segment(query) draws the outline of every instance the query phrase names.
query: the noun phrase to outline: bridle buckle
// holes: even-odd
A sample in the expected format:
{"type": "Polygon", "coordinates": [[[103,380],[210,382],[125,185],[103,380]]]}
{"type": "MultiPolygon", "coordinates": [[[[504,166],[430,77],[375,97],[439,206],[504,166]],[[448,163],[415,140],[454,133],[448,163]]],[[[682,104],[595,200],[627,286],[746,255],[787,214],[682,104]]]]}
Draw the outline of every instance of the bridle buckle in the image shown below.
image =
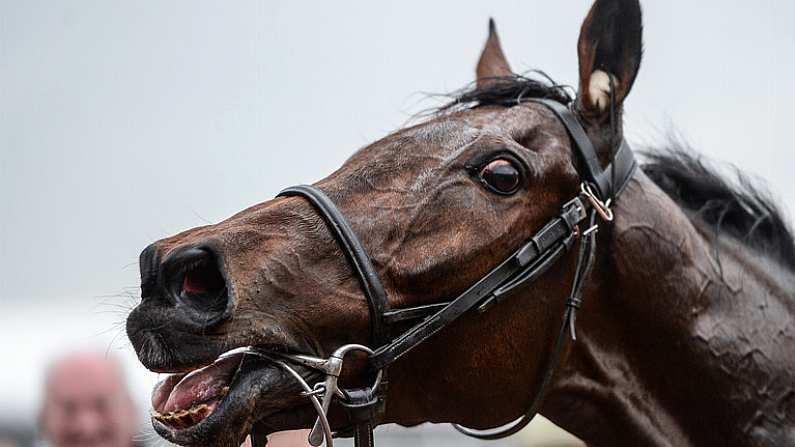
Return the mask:
{"type": "Polygon", "coordinates": [[[613,199],[608,199],[604,202],[600,199],[587,182],[581,182],[581,193],[585,196],[602,219],[607,222],[612,222],[614,218],[614,215],[610,207],[613,199]]]}

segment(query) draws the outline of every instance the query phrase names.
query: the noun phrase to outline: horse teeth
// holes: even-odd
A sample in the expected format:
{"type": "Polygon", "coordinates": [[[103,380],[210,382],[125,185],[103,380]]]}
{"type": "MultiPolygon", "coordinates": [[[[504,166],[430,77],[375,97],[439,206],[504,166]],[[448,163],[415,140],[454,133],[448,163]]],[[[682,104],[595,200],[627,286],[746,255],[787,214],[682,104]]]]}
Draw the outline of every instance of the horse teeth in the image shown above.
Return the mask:
{"type": "Polygon", "coordinates": [[[183,429],[194,425],[200,422],[212,412],[211,408],[208,404],[204,403],[192,407],[189,409],[185,409],[172,411],[165,414],[156,411],[152,411],[152,416],[157,420],[176,428],[183,429]]]}
{"type": "Polygon", "coordinates": [[[185,410],[185,411],[180,412],[176,418],[179,422],[180,424],[185,425],[190,425],[194,424],[193,413],[185,410]]]}
{"type": "Polygon", "coordinates": [[[208,405],[202,404],[193,411],[191,415],[193,420],[194,425],[202,420],[210,413],[210,409],[208,405]]]}

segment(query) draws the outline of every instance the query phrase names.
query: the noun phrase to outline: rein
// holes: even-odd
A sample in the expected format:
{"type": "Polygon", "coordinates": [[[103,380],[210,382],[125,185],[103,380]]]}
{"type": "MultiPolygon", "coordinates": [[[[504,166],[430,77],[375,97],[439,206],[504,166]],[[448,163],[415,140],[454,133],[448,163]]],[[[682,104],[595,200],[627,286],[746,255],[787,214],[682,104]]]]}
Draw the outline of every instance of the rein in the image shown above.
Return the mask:
{"type": "MultiPolygon", "coordinates": [[[[632,151],[623,139],[615,150],[613,161],[603,170],[594,147],[575,115],[566,105],[547,99],[524,99],[545,106],[555,114],[567,130],[579,162],[579,170],[582,181],[579,194],[561,206],[561,211],[511,255],[456,298],[448,302],[391,310],[385,291],[370,258],[343,215],[331,200],[317,187],[305,185],[290,187],[279,193],[277,197],[301,197],[310,203],[327,225],[356,274],[369,306],[371,348],[361,345],[346,345],[339,348],[327,359],[303,355],[285,355],[259,352],[251,348],[248,353],[268,358],[287,371],[299,382],[318,413],[318,419],[309,436],[310,445],[318,446],[325,440],[326,446],[333,447],[333,441],[328,416],[331,401],[336,397],[347,411],[353,427],[337,432],[334,436],[354,436],[356,447],[373,447],[373,429],[379,422],[385,410],[387,389],[386,371],[389,365],[474,308],[477,313],[483,313],[506,298],[512,290],[534,281],[571,249],[576,241],[580,240],[575,272],[560,328],[542,380],[526,413],[515,421],[495,431],[479,431],[453,424],[459,432],[480,439],[497,439],[514,434],[528,424],[539,410],[547,388],[555,374],[567,334],[576,341],[576,315],[582,304],[582,291],[594,264],[596,249],[596,233],[600,222],[608,223],[613,220],[612,205],[623,190],[637,167],[632,151]],[[345,355],[353,351],[363,351],[369,356],[369,366],[376,377],[371,387],[341,390],[337,385],[345,355]],[[292,365],[304,366],[324,373],[327,379],[310,387],[292,365]],[[415,325],[394,339],[389,338],[391,326],[397,322],[418,321],[415,325]]],[[[267,441],[251,433],[255,447],[264,446],[267,441]]]]}

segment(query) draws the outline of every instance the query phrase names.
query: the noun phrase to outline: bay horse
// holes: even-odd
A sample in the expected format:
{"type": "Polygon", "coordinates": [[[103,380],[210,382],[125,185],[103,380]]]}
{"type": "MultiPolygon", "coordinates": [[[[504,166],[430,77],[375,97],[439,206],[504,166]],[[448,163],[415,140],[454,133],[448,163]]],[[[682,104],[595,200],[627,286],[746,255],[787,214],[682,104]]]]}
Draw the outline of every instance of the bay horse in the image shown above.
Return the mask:
{"type": "MultiPolygon", "coordinates": [[[[350,356],[340,374],[341,389],[299,387],[324,376],[307,364],[284,367],[286,359],[325,359],[343,345],[370,351],[375,319],[368,281],[381,285],[388,309],[442,309],[453,297],[460,297],[538,234],[572,197],[586,197],[581,143],[571,133],[581,127],[600,168],[614,162],[623,138],[621,115],[642,60],[642,12],[638,0],[596,0],[583,22],[577,47],[580,75],[575,98],[551,80],[512,74],[493,25],[477,67],[476,83],[422,123],[398,130],[358,151],[336,171],[314,185],[344,219],[371,275],[353,268],[351,246],[340,243],[340,218],[330,220],[305,198],[290,194],[248,208],[220,223],[191,229],[148,246],[140,256],[142,302],[128,315],[127,332],[142,364],[153,371],[174,373],[153,390],[153,424],[160,435],[180,445],[238,446],[250,432],[259,440],[270,432],[309,427],[317,420],[312,395],[341,393],[328,410],[328,429],[343,430],[350,425],[346,389],[365,390],[375,374],[366,352],[350,356]],[[558,103],[575,123],[567,123],[547,103],[558,103]]],[[[729,182],[687,150],[652,151],[642,168],[628,171],[626,185],[610,204],[595,197],[592,208],[610,213],[595,224],[568,228],[572,247],[486,310],[469,308],[388,365],[388,377],[380,387],[380,407],[365,423],[405,425],[448,422],[475,429],[494,428],[524,415],[536,400],[539,412],[592,446],[727,446],[795,445],[795,244],[787,224],[771,201],[749,184],[729,182]],[[561,315],[570,322],[573,308],[579,307],[575,340],[560,342],[561,315]],[[577,295],[572,293],[572,278],[590,272],[577,295]],[[548,360],[557,354],[558,369],[551,375],[548,360]]],[[[419,323],[397,320],[383,336],[390,340],[419,323]]]]}

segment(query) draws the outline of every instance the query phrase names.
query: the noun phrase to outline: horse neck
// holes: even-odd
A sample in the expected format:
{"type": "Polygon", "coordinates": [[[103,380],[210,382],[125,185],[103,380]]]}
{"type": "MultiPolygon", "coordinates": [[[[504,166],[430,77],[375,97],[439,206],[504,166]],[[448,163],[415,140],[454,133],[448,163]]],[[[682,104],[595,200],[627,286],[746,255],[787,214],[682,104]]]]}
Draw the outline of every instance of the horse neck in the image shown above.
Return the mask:
{"type": "Polygon", "coordinates": [[[714,228],[700,228],[641,172],[637,173],[618,203],[613,228],[601,235],[600,259],[578,321],[578,337],[545,403],[544,414],[593,445],[793,445],[795,438],[795,276],[793,272],[729,236],[716,238],[714,228]]]}

